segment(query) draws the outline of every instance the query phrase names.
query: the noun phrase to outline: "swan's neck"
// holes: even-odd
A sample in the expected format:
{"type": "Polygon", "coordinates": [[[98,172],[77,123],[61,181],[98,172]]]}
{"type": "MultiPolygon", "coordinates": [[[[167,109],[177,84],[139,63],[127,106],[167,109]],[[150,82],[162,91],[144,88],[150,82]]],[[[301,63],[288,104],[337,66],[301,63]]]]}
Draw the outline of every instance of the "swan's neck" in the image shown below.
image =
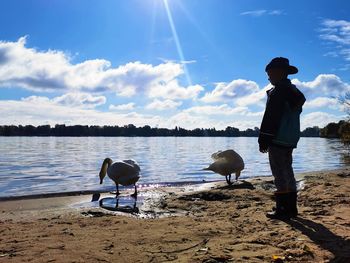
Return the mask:
{"type": "Polygon", "coordinates": [[[104,160],[102,165],[101,168],[99,175],[100,179],[100,184],[104,183],[103,182],[103,180],[106,175],[108,167],[112,164],[112,160],[109,158],[105,158],[105,160],[104,160]]]}

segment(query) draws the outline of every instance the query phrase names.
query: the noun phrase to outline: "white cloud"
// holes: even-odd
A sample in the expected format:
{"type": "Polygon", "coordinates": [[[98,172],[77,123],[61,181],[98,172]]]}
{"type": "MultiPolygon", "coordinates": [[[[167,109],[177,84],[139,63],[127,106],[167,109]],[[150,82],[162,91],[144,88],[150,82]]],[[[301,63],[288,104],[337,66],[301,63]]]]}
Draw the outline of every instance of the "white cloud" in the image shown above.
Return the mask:
{"type": "Polygon", "coordinates": [[[106,98],[103,96],[94,96],[90,94],[86,93],[67,93],[63,95],[55,98],[52,101],[58,104],[63,105],[75,107],[91,108],[95,108],[97,106],[102,105],[106,103],[106,98]]]}
{"type": "Polygon", "coordinates": [[[284,12],[281,10],[272,10],[267,13],[270,15],[282,15],[284,12]]]}
{"type": "Polygon", "coordinates": [[[243,113],[248,109],[244,107],[232,108],[227,105],[228,104],[222,104],[224,105],[214,106],[196,106],[189,108],[183,111],[185,112],[193,114],[202,115],[226,115],[243,113]]]}
{"type": "Polygon", "coordinates": [[[34,125],[38,125],[47,124],[54,125],[58,123],[63,123],[69,125],[74,125],[78,124],[85,125],[122,125],[133,124],[137,126],[142,126],[147,125],[156,126],[161,123],[165,123],[165,119],[158,116],[141,114],[134,112],[124,114],[113,112],[103,112],[93,109],[79,108],[60,105],[45,97],[29,97],[20,101],[8,100],[0,100],[0,114],[2,117],[0,120],[0,125],[7,125],[11,124],[16,125],[25,125],[29,124],[34,125]]]}
{"type": "Polygon", "coordinates": [[[253,105],[261,107],[264,107],[266,103],[267,96],[266,91],[272,88],[272,85],[270,84],[259,90],[260,91],[255,92],[243,97],[237,99],[235,102],[238,106],[246,106],[253,105]]]}
{"type": "Polygon", "coordinates": [[[262,116],[263,112],[252,112],[246,107],[231,107],[226,104],[222,104],[224,105],[212,106],[195,106],[184,110],[183,112],[200,115],[206,115],[231,116],[235,115],[248,116],[262,116]]]}
{"type": "MultiPolygon", "coordinates": [[[[238,79],[227,84],[225,83],[218,83],[214,90],[210,92],[208,92],[201,98],[199,100],[207,103],[218,102],[229,102],[240,107],[245,107],[253,105],[261,107],[265,106],[267,96],[266,91],[272,88],[271,83],[260,89],[258,85],[253,81],[238,79]]],[[[292,79],[292,83],[296,85],[304,94],[309,102],[318,98],[324,98],[334,99],[350,91],[350,85],[340,79],[337,75],[331,74],[320,74],[313,80],[304,82],[297,79],[292,79]]],[[[306,104],[310,107],[314,107],[316,102],[312,104],[306,104]]],[[[321,99],[317,103],[321,103],[321,99]]],[[[330,106],[334,106],[333,102],[330,106]]]]}
{"type": "Polygon", "coordinates": [[[259,91],[259,88],[257,84],[253,81],[246,80],[242,79],[238,79],[228,83],[218,83],[213,91],[206,93],[200,100],[207,103],[216,102],[231,101],[234,99],[236,99],[250,95],[259,91]]]}
{"type": "Polygon", "coordinates": [[[323,56],[330,57],[334,57],[334,58],[339,56],[337,52],[333,51],[330,51],[324,54],[323,55],[323,56]]]}
{"type": "Polygon", "coordinates": [[[91,94],[83,93],[68,93],[61,96],[50,99],[46,97],[40,96],[31,96],[24,98],[22,98],[22,101],[27,102],[38,104],[45,103],[51,103],[55,105],[59,105],[71,107],[86,108],[94,108],[97,106],[105,104],[106,100],[107,99],[103,96],[92,96],[91,94]]]}
{"type": "MultiPolygon", "coordinates": [[[[2,117],[0,120],[0,125],[38,125],[47,124],[54,125],[58,123],[63,123],[67,125],[121,125],[133,124],[137,126],[149,125],[153,127],[159,127],[172,128],[179,126],[189,129],[214,127],[218,129],[223,129],[229,126],[233,126],[242,129],[252,128],[260,124],[262,112],[252,113],[249,109],[244,107],[232,108],[226,105],[218,106],[213,106],[193,107],[179,112],[170,116],[162,116],[146,114],[141,114],[137,112],[129,112],[125,113],[115,112],[104,112],[89,108],[75,107],[68,105],[63,105],[56,102],[56,98],[51,99],[41,96],[30,96],[19,101],[11,100],[0,100],[0,114],[2,117]]],[[[125,105],[114,105],[118,110],[125,109],[133,105],[123,104],[125,105]]]]}
{"type": "Polygon", "coordinates": [[[253,11],[246,11],[239,14],[242,15],[254,16],[258,17],[256,16],[261,16],[265,14],[266,14],[267,10],[255,10],[253,11]]]}
{"type": "Polygon", "coordinates": [[[174,80],[164,84],[160,83],[158,85],[154,85],[149,91],[148,97],[153,98],[162,98],[176,100],[183,100],[191,98],[195,99],[204,88],[203,87],[199,85],[195,85],[189,86],[186,88],[179,86],[178,80],[174,80]]]}
{"type": "MultiPolygon", "coordinates": [[[[205,90],[201,85],[182,86],[180,80],[184,74],[183,63],[167,62],[155,66],[138,62],[133,62],[113,68],[110,62],[103,59],[89,60],[73,64],[70,57],[63,52],[54,50],[40,51],[26,47],[26,38],[22,38],[15,42],[0,42],[0,87],[19,87],[36,91],[34,95],[18,101],[10,100],[0,100],[0,124],[28,124],[39,125],[45,123],[51,124],[62,123],[68,124],[121,125],[132,123],[138,126],[148,125],[172,128],[176,126],[191,128],[214,127],[218,129],[233,126],[244,129],[260,125],[266,98],[266,90],[271,88],[271,84],[260,88],[256,82],[249,80],[237,79],[227,83],[217,83],[212,91],[207,91],[202,97],[200,93],[205,90]],[[171,116],[168,112],[148,115],[136,111],[142,108],[134,102],[117,105],[110,105],[109,109],[116,112],[104,112],[96,110],[98,106],[106,104],[106,93],[109,97],[112,91],[120,96],[140,96],[146,109],[160,110],[176,109],[176,114],[171,116]],[[52,91],[62,95],[52,98],[37,95],[37,92],[52,91]],[[206,103],[216,103],[220,105],[204,105],[206,103]],[[181,100],[193,100],[184,102],[181,100]]],[[[304,109],[319,109],[319,113],[303,115],[303,125],[312,126],[316,125],[321,126],[326,122],[341,118],[340,108],[335,103],[336,97],[350,91],[350,85],[334,74],[320,74],[314,80],[306,82],[296,79],[292,80],[308,98],[304,109]],[[329,109],[338,110],[340,114],[334,115],[325,112],[329,109]]],[[[345,47],[342,54],[347,55],[345,47]]]]}
{"type": "Polygon", "coordinates": [[[313,81],[307,82],[302,82],[297,79],[293,79],[292,81],[296,86],[302,90],[306,97],[306,98],[311,100],[320,97],[337,97],[345,93],[350,91],[350,86],[348,83],[344,82],[337,76],[333,74],[319,74],[313,81]]]}
{"type": "Polygon", "coordinates": [[[181,105],[183,103],[181,102],[176,102],[168,99],[163,101],[156,99],[151,102],[151,103],[146,106],[146,109],[152,109],[161,111],[164,110],[170,109],[174,109],[181,105]]]}
{"type": "Polygon", "coordinates": [[[111,105],[109,106],[109,110],[115,111],[114,110],[118,111],[121,110],[119,111],[133,110],[135,107],[135,103],[131,102],[131,103],[116,105],[111,105]]]}
{"type": "Polygon", "coordinates": [[[179,84],[178,77],[184,74],[184,64],[169,62],[163,63],[155,66],[138,62],[132,62],[113,68],[109,61],[102,59],[88,60],[75,64],[71,64],[71,58],[63,52],[54,50],[42,51],[26,47],[26,37],[22,37],[16,42],[10,42],[0,41],[0,87],[19,87],[36,91],[58,91],[67,90],[76,92],[80,91],[87,92],[103,92],[112,91],[121,96],[131,96],[142,93],[155,97],[159,97],[171,99],[191,99],[196,98],[203,88],[197,85],[196,86],[184,87],[179,84]]]}
{"type": "Polygon", "coordinates": [[[256,127],[260,125],[261,118],[251,117],[253,118],[247,119],[246,117],[240,118],[236,115],[231,116],[229,115],[223,116],[226,118],[219,118],[216,116],[211,117],[207,115],[195,114],[190,111],[182,111],[166,120],[165,126],[173,128],[177,126],[183,127],[188,129],[203,128],[209,128],[224,129],[228,126],[239,128],[240,130],[244,130],[248,128],[252,128],[256,127]]]}
{"type": "Polygon", "coordinates": [[[350,48],[345,48],[347,49],[343,49],[339,52],[343,57],[346,61],[350,61],[350,48]]]}
{"type": "Polygon", "coordinates": [[[318,127],[322,128],[331,122],[337,122],[343,119],[345,119],[346,115],[338,116],[336,115],[318,111],[319,112],[314,112],[307,114],[303,114],[301,117],[301,130],[303,130],[308,127],[318,126],[318,127]]]}
{"type": "Polygon", "coordinates": [[[341,44],[350,45],[350,23],[349,21],[341,20],[337,20],[327,19],[322,22],[323,29],[322,27],[321,31],[322,33],[320,36],[321,38],[341,44]]]}
{"type": "Polygon", "coordinates": [[[325,55],[330,54],[334,57],[336,56],[340,56],[346,60],[346,61],[350,61],[350,21],[342,20],[338,20],[326,19],[322,21],[319,38],[325,40],[330,43],[337,45],[337,47],[332,47],[334,50],[326,53],[325,55]]]}
{"type": "MultiPolygon", "coordinates": [[[[242,130],[249,128],[259,127],[263,112],[252,112],[246,107],[230,107],[226,104],[218,106],[197,106],[185,109],[174,115],[166,117],[162,116],[141,114],[136,112],[129,112],[125,114],[114,112],[104,112],[93,109],[56,104],[55,99],[50,99],[46,97],[31,96],[20,101],[6,100],[0,100],[0,114],[2,117],[0,120],[0,125],[19,124],[23,125],[30,124],[35,125],[64,123],[68,125],[82,124],[83,125],[126,125],[131,123],[137,126],[149,125],[153,127],[157,126],[159,127],[172,128],[179,126],[189,129],[214,127],[217,129],[223,129],[228,126],[236,127],[242,130]]],[[[303,113],[301,121],[302,129],[312,126],[317,126],[322,127],[331,122],[337,121],[346,117],[345,115],[335,115],[320,111],[307,114],[303,113]]],[[[311,103],[316,104],[317,100],[311,103]]]]}
{"type": "Polygon", "coordinates": [[[304,107],[305,109],[324,108],[339,109],[340,105],[339,104],[338,99],[334,98],[324,97],[319,97],[317,98],[312,100],[306,101],[304,107]]]}
{"type": "MultiPolygon", "coordinates": [[[[267,96],[265,92],[273,87],[270,83],[261,89],[259,87],[255,82],[246,80],[234,80],[228,84],[222,83],[217,84],[217,85],[213,91],[207,93],[201,98],[199,100],[207,103],[218,102],[229,102],[238,108],[243,107],[257,107],[264,108],[266,103],[267,96]]],[[[337,102],[337,98],[347,92],[350,92],[350,85],[340,79],[337,75],[331,74],[321,74],[311,81],[303,82],[297,79],[293,79],[292,81],[304,94],[307,100],[305,107],[310,109],[313,108],[327,107],[328,109],[341,110],[341,107],[338,107],[337,102]]],[[[219,110],[223,110],[221,107],[219,110]]]]}
{"type": "Polygon", "coordinates": [[[240,13],[240,15],[251,16],[255,17],[259,17],[265,15],[279,15],[283,14],[283,11],[281,10],[271,10],[259,9],[261,10],[256,10],[248,11],[240,13]]]}
{"type": "Polygon", "coordinates": [[[341,71],[346,71],[350,70],[350,64],[346,64],[344,65],[340,68],[338,69],[341,71]]]}

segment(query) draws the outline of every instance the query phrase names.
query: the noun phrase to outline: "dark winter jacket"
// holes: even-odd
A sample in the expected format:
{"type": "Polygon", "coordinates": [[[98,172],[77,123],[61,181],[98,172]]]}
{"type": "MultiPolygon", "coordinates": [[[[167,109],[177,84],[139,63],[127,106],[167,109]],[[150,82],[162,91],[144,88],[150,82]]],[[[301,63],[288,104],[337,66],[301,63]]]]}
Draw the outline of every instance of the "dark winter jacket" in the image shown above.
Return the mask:
{"type": "Polygon", "coordinates": [[[306,100],[304,96],[289,79],[285,79],[276,84],[275,87],[267,91],[268,98],[265,111],[261,125],[258,142],[262,146],[268,147],[270,145],[274,145],[293,148],[296,148],[298,142],[300,137],[300,114],[302,111],[302,106],[306,100]]]}

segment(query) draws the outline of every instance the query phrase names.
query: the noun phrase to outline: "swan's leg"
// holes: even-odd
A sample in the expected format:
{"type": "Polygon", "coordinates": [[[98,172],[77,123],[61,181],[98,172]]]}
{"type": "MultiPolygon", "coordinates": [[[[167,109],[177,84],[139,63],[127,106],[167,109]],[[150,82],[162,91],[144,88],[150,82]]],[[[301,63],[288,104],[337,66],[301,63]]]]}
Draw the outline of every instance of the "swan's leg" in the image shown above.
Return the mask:
{"type": "Polygon", "coordinates": [[[131,196],[135,198],[136,200],[137,196],[137,189],[136,184],[134,184],[134,188],[135,190],[133,194],[131,196]]]}
{"type": "Polygon", "coordinates": [[[119,206],[119,198],[116,198],[116,203],[115,208],[118,208],[119,206]]]}
{"type": "Polygon", "coordinates": [[[240,175],[241,171],[237,171],[236,174],[236,180],[237,182],[240,175]]]}
{"type": "Polygon", "coordinates": [[[116,196],[119,196],[120,192],[119,191],[119,187],[117,182],[116,185],[116,196]]]}
{"type": "Polygon", "coordinates": [[[231,179],[231,175],[230,173],[227,177],[226,175],[226,181],[228,185],[231,185],[232,184],[231,179]]]}

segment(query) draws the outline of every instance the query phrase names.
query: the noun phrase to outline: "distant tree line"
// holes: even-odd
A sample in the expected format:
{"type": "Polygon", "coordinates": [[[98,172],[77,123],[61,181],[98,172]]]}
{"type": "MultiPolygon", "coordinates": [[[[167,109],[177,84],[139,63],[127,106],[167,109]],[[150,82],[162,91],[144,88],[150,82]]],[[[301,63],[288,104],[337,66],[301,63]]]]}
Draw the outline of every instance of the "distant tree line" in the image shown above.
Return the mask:
{"type": "MultiPolygon", "coordinates": [[[[213,136],[222,137],[237,137],[241,136],[248,137],[257,137],[259,134],[259,128],[255,127],[253,130],[249,128],[241,132],[238,128],[228,126],[223,130],[217,130],[214,128],[197,128],[192,130],[188,130],[180,127],[175,127],[174,129],[160,128],[153,128],[147,125],[142,127],[136,127],[135,125],[131,124],[123,126],[97,126],[77,125],[69,126],[57,124],[52,127],[49,125],[41,125],[36,127],[31,125],[22,126],[8,125],[0,126],[0,136],[142,136],[146,137],[161,136],[178,136],[209,137],[213,136]]],[[[308,137],[319,137],[319,127],[314,127],[312,128],[308,128],[303,131],[301,135],[308,137]]]]}
{"type": "Polygon", "coordinates": [[[343,142],[349,144],[350,142],[350,122],[348,121],[342,120],[337,123],[332,122],[332,123],[327,124],[325,127],[320,130],[320,136],[326,138],[338,138],[342,139],[343,142]]]}
{"type": "Polygon", "coordinates": [[[224,130],[217,130],[214,128],[203,129],[197,128],[192,130],[188,130],[180,127],[175,127],[174,129],[160,128],[153,128],[147,125],[142,127],[136,127],[135,125],[131,124],[123,126],[97,126],[77,125],[69,126],[57,124],[53,127],[46,125],[36,126],[29,125],[23,126],[21,125],[17,126],[13,125],[5,126],[0,126],[0,136],[143,136],[147,137],[154,136],[226,136],[232,137],[245,136],[253,137],[258,136],[259,130],[258,128],[250,129],[243,131],[233,127],[228,127],[224,130]]]}
{"type": "Polygon", "coordinates": [[[320,128],[317,126],[313,126],[315,127],[309,127],[305,129],[301,132],[301,136],[304,137],[320,137],[320,128]]]}
{"type": "Polygon", "coordinates": [[[337,138],[341,138],[344,144],[348,146],[349,148],[349,154],[350,152],[350,117],[350,92],[346,92],[345,95],[341,96],[338,97],[338,101],[343,105],[345,110],[347,113],[348,117],[347,121],[342,120],[337,123],[331,123],[327,125],[324,129],[326,129],[322,132],[327,136],[328,134],[333,135],[337,135],[337,138]],[[334,131],[336,130],[337,132],[334,131]]]}

